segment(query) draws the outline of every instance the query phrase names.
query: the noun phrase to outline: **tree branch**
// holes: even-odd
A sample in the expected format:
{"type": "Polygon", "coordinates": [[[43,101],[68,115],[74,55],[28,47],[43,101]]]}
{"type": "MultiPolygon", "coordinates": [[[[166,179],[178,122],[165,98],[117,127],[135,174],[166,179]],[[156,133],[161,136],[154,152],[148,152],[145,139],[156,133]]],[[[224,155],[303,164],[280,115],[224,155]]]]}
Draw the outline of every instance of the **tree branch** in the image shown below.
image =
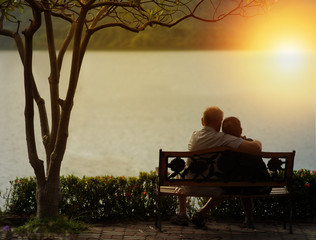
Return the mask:
{"type": "MultiPolygon", "coordinates": [[[[59,84],[60,72],[58,67],[54,37],[53,30],[53,26],[50,11],[46,11],[44,12],[46,28],[46,32],[48,48],[50,63],[50,68],[51,72],[49,78],[50,91],[51,111],[52,128],[48,146],[46,146],[47,162],[48,167],[50,163],[50,156],[53,150],[55,145],[58,128],[60,115],[60,108],[58,103],[59,97],[59,84]]],[[[48,2],[44,1],[45,8],[48,8],[48,2]]]]}
{"type": "Polygon", "coordinates": [[[59,71],[61,71],[63,59],[66,51],[67,50],[70,43],[73,38],[75,29],[75,23],[73,22],[72,21],[71,26],[65,39],[59,51],[58,58],[58,67],[59,71]]]}
{"type": "Polygon", "coordinates": [[[25,127],[27,142],[28,152],[30,164],[31,164],[38,179],[41,180],[45,179],[44,165],[42,161],[38,158],[35,140],[34,121],[34,115],[33,92],[34,82],[32,70],[32,51],[33,53],[32,41],[34,33],[37,31],[41,24],[41,15],[39,11],[33,10],[33,19],[30,24],[28,28],[23,32],[25,37],[25,44],[24,67],[24,77],[25,99],[25,127]]]}
{"type": "Polygon", "coordinates": [[[104,2],[99,2],[88,7],[88,10],[94,9],[101,8],[105,6],[110,6],[125,7],[136,8],[140,6],[141,5],[129,2],[121,2],[111,1],[108,1],[104,2]]]}

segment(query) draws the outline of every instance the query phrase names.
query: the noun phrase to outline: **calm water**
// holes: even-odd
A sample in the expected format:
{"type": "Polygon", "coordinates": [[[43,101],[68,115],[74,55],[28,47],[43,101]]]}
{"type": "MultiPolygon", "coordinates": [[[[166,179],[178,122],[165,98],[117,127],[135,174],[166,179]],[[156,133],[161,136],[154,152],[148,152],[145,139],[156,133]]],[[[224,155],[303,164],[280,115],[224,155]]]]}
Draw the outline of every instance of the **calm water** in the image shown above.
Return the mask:
{"type": "MultiPolygon", "coordinates": [[[[147,171],[154,170],[158,163],[158,152],[160,148],[167,150],[185,150],[192,131],[200,129],[201,114],[207,106],[216,105],[222,108],[227,116],[238,116],[242,122],[244,135],[261,140],[265,151],[286,151],[297,150],[295,169],[305,168],[316,169],[315,152],[315,60],[313,55],[306,56],[298,63],[286,66],[279,64],[281,60],[270,54],[241,52],[189,51],[187,52],[88,52],[84,61],[72,116],[68,146],[62,167],[62,174],[70,174],[92,176],[109,174],[114,175],[138,176],[139,171],[147,171]]],[[[1,191],[13,178],[33,175],[33,171],[27,160],[24,126],[23,70],[16,52],[0,52],[0,107],[1,111],[0,126],[0,150],[1,166],[0,187],[1,191]]],[[[47,91],[48,62],[45,52],[35,52],[35,76],[39,83],[39,87],[48,104],[47,91]]],[[[63,65],[62,84],[67,80],[69,66],[68,62],[63,65]]],[[[61,91],[62,97],[65,92],[64,86],[61,91]]]]}

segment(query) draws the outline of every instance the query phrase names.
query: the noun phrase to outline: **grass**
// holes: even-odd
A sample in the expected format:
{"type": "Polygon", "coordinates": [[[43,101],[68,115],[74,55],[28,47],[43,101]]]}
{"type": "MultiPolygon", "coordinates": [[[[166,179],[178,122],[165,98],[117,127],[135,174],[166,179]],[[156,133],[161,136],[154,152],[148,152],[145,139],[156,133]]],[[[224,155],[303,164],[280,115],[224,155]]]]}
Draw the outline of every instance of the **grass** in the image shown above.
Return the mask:
{"type": "Polygon", "coordinates": [[[14,232],[19,235],[23,237],[27,237],[29,239],[41,239],[54,236],[66,236],[66,237],[78,234],[83,231],[89,229],[88,225],[79,221],[66,218],[68,217],[60,216],[56,218],[39,219],[35,218],[30,220],[23,225],[15,229],[14,232]]]}

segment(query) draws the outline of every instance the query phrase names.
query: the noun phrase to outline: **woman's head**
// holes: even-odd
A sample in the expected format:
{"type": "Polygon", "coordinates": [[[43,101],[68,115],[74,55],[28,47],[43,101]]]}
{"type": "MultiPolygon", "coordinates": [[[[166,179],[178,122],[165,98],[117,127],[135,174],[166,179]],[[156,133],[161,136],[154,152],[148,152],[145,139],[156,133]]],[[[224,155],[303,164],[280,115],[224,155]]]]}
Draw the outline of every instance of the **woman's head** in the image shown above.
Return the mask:
{"type": "Polygon", "coordinates": [[[222,125],[222,130],[223,132],[237,137],[241,137],[242,132],[241,123],[239,119],[235,117],[227,117],[229,118],[225,118],[222,125]]]}

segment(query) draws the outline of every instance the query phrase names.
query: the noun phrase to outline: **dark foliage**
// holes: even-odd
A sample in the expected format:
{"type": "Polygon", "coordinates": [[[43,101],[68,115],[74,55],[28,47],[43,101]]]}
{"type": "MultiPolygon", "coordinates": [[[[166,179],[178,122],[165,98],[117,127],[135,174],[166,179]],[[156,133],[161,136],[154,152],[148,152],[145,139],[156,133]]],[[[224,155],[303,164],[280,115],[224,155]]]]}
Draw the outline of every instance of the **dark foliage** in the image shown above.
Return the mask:
{"type": "MultiPolygon", "coordinates": [[[[108,176],[86,177],[80,178],[72,175],[68,176],[62,176],[61,181],[62,201],[60,205],[60,214],[88,222],[106,221],[116,219],[130,218],[143,220],[155,217],[156,203],[156,198],[157,176],[155,172],[148,173],[141,172],[138,178],[134,177],[118,177],[108,176]]],[[[297,220],[314,218],[316,213],[316,171],[304,170],[294,171],[292,186],[293,217],[297,220]]],[[[3,214],[10,214],[22,216],[33,216],[36,212],[36,203],[35,199],[36,183],[34,176],[28,178],[18,178],[14,181],[11,181],[11,189],[6,199],[6,212],[3,214]]],[[[283,215],[284,206],[287,204],[286,199],[279,198],[259,198],[254,200],[254,214],[256,218],[267,219],[280,219],[283,215]]],[[[232,199],[226,201],[216,208],[211,210],[211,216],[217,218],[241,218],[243,214],[239,199],[232,199]]],[[[176,197],[164,197],[163,204],[162,214],[167,217],[175,214],[178,206],[176,197]]],[[[189,198],[188,203],[188,214],[191,215],[204,203],[206,199],[200,198],[189,198]]]]}

